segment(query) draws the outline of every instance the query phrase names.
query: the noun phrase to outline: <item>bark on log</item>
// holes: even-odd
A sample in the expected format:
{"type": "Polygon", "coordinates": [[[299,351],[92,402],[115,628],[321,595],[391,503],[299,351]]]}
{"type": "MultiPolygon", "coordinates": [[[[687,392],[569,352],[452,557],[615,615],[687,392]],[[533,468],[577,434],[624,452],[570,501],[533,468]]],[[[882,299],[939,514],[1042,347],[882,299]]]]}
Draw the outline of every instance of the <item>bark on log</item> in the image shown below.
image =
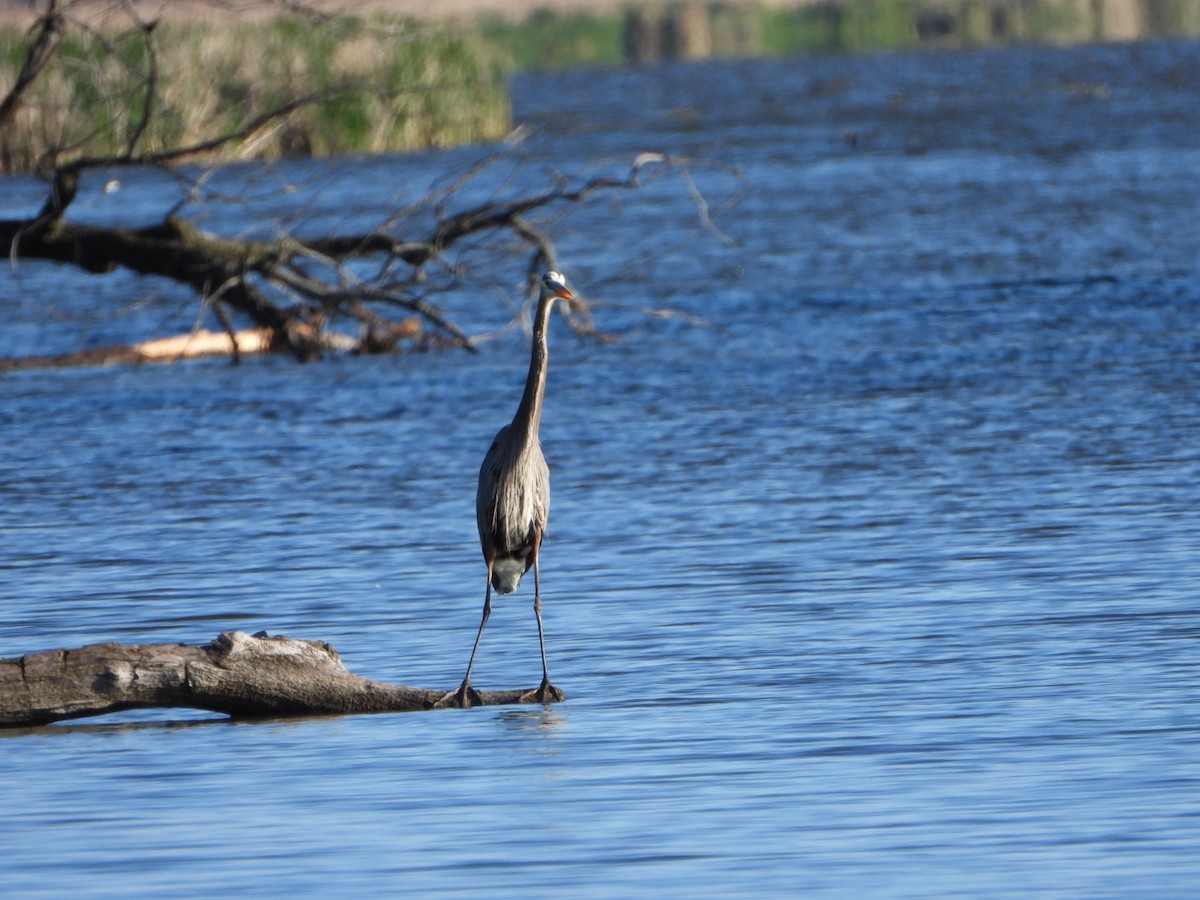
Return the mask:
{"type": "MultiPolygon", "coordinates": [[[[419,689],[368,680],[346,671],[335,649],[328,643],[224,631],[210,645],[129,645],[106,643],[40,652],[13,659],[0,659],[0,727],[27,726],[136,708],[192,708],[224,713],[234,717],[265,717],[420,710],[440,707],[446,691],[419,689]]],[[[531,691],[478,692],[484,706],[525,702],[531,691]]]]}

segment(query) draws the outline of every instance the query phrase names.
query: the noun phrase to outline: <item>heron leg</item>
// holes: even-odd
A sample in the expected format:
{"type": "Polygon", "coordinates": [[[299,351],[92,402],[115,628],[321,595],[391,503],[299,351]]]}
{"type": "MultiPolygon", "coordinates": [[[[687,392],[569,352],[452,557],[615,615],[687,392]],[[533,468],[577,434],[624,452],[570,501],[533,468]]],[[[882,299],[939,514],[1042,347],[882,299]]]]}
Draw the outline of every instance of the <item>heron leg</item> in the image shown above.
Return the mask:
{"type": "Polygon", "coordinates": [[[564,696],[561,690],[551,684],[549,679],[543,627],[540,594],[540,577],[539,556],[541,537],[539,533],[534,538],[532,550],[535,589],[534,608],[537,625],[543,673],[542,682],[538,689],[523,694],[520,699],[523,702],[538,702],[544,704],[563,700],[564,696]]]}
{"type": "Polygon", "coordinates": [[[470,685],[471,676],[474,662],[484,630],[490,615],[490,607],[491,581],[494,559],[487,559],[487,584],[481,620],[477,633],[464,679],[458,689],[443,696],[435,705],[466,708],[483,704],[480,696],[470,685]]]}

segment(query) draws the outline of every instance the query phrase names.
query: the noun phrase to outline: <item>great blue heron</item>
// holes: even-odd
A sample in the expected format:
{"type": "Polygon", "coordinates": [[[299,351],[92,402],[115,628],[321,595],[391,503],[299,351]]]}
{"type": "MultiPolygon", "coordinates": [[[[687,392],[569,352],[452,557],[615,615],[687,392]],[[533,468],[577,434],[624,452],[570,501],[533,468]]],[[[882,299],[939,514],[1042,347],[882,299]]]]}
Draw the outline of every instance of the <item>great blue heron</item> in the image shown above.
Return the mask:
{"type": "Polygon", "coordinates": [[[531,361],[524,391],[513,421],[498,432],[481,465],[476,498],[477,526],[488,575],[482,617],[462,686],[442,699],[439,704],[467,707],[481,702],[470,683],[473,664],[490,613],[492,588],[502,595],[514,592],[528,569],[534,569],[534,608],[537,624],[543,675],[540,687],[521,698],[545,703],[562,699],[563,695],[549,680],[541,615],[539,553],[547,522],[550,502],[549,471],[540,447],[539,431],[548,362],[547,329],[552,306],[557,299],[576,300],[562,273],[551,271],[543,275],[533,327],[531,361]]]}

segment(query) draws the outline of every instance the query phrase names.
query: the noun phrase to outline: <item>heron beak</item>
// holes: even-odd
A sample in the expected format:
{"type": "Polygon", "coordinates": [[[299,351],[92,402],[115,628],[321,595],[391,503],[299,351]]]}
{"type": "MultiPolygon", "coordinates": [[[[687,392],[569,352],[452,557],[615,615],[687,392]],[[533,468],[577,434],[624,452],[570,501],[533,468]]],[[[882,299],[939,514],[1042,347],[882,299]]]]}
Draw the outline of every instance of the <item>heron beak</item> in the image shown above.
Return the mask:
{"type": "Polygon", "coordinates": [[[560,299],[568,301],[575,301],[576,299],[575,295],[566,287],[555,287],[555,295],[560,299]]]}

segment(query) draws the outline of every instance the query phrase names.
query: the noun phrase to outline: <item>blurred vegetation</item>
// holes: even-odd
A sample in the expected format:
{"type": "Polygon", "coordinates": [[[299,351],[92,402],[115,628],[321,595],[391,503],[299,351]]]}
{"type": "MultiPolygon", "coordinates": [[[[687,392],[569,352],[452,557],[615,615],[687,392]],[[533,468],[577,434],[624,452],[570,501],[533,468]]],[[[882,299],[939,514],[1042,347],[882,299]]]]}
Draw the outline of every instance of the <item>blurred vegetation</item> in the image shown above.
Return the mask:
{"type": "Polygon", "coordinates": [[[515,69],[565,68],[582,64],[619,64],[625,60],[622,47],[623,27],[622,14],[562,13],[541,9],[522,21],[513,21],[504,17],[486,14],[480,17],[474,27],[484,42],[501,50],[515,69]]]}
{"type": "MultiPolygon", "coordinates": [[[[119,156],[136,136],[139,153],[148,154],[236,133],[270,109],[294,103],[296,107],[247,139],[222,146],[222,156],[264,158],[380,152],[499,138],[511,128],[505,59],[474,36],[389,20],[348,17],[315,22],[295,16],[270,19],[162,22],[149,30],[137,24],[118,30],[69,29],[0,140],[0,165],[9,170],[29,169],[49,153],[59,162],[77,156],[119,156]],[[143,116],[150,101],[153,115],[143,116]]],[[[0,96],[11,85],[26,55],[27,32],[11,25],[0,28],[0,96]]]]}
{"type": "Polygon", "coordinates": [[[1200,0],[821,0],[794,6],[666,0],[629,5],[610,14],[540,12],[519,23],[496,17],[482,19],[478,27],[483,40],[503,48],[516,69],[544,69],[586,64],[617,65],[666,59],[788,56],[803,53],[847,53],[932,47],[977,47],[1017,41],[1077,42],[1200,35],[1200,0]]]}

